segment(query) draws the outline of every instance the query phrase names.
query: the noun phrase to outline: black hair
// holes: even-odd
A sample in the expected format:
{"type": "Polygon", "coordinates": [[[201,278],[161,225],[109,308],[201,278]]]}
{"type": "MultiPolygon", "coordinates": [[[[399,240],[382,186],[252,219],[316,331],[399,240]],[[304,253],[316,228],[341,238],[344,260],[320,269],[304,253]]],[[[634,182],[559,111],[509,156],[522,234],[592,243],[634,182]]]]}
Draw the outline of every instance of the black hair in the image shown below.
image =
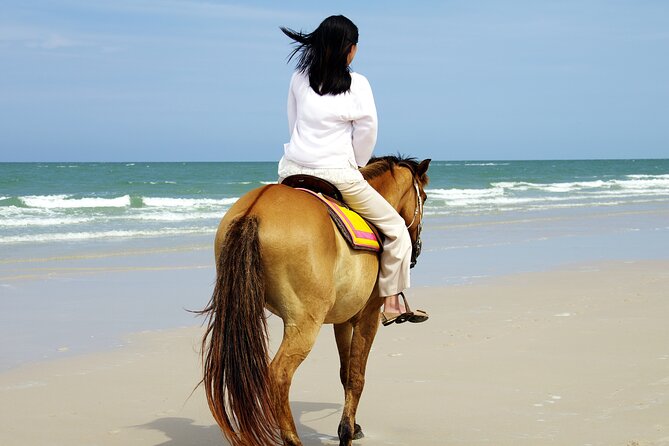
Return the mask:
{"type": "Polygon", "coordinates": [[[327,17],[312,33],[299,32],[281,26],[281,31],[293,40],[296,46],[288,57],[288,61],[298,54],[297,70],[308,75],[311,88],[319,95],[336,95],[350,91],[351,77],[347,61],[352,46],[358,43],[358,28],[351,20],[342,15],[327,17]]]}

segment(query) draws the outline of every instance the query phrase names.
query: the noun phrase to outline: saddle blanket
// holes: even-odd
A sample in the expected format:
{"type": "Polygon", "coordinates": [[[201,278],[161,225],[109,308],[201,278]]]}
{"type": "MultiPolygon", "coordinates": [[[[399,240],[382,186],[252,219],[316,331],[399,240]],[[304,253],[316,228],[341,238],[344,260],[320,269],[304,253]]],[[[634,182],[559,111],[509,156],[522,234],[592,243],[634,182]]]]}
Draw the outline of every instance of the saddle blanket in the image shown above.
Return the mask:
{"type": "Polygon", "coordinates": [[[311,194],[320,199],[326,206],[333,221],[343,236],[353,249],[367,250],[377,252],[382,251],[382,246],[379,241],[379,238],[367,221],[366,221],[357,213],[329,199],[321,194],[312,191],[308,189],[298,188],[311,194]]]}

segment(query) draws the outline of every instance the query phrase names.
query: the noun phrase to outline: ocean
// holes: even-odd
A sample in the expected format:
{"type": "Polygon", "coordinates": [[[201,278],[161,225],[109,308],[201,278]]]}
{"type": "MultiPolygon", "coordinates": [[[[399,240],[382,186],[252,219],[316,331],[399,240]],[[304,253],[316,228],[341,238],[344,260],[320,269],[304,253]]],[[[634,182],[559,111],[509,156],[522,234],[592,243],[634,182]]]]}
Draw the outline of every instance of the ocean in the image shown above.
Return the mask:
{"type": "MultiPolygon", "coordinates": [[[[12,246],[53,242],[70,242],[113,239],[129,239],[212,234],[222,216],[241,195],[250,189],[276,181],[276,162],[169,163],[130,162],[126,163],[0,163],[0,251],[12,246]]],[[[544,212],[561,209],[596,208],[614,208],[622,206],[669,203],[669,159],[649,160],[498,161],[433,161],[429,168],[430,183],[427,189],[426,215],[447,218],[481,218],[513,212],[544,212]]]]}

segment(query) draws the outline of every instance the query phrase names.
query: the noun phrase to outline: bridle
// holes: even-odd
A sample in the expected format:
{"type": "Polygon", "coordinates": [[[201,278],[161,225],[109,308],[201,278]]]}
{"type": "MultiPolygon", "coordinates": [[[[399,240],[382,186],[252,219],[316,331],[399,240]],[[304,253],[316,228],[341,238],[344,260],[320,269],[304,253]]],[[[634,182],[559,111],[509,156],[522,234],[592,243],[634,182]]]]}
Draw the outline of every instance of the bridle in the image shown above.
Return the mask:
{"type": "Polygon", "coordinates": [[[419,188],[416,180],[414,179],[413,183],[415,191],[416,191],[417,203],[411,223],[407,225],[407,229],[411,228],[415,224],[416,218],[420,213],[421,221],[419,228],[422,224],[423,208],[419,188]]]}
{"type": "Polygon", "coordinates": [[[407,229],[410,229],[415,223],[419,215],[420,217],[416,232],[416,239],[413,245],[410,268],[412,268],[416,265],[418,256],[420,255],[422,248],[422,242],[420,237],[423,224],[423,203],[418,184],[414,177],[413,183],[416,194],[416,204],[412,221],[407,225],[407,229]]]}

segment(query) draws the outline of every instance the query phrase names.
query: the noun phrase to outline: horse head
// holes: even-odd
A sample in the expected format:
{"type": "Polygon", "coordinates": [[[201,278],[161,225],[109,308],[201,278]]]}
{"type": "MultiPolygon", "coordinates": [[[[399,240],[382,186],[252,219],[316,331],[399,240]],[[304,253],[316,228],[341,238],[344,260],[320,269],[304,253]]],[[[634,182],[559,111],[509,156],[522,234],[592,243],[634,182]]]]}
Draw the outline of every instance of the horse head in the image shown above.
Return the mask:
{"type": "Polygon", "coordinates": [[[423,188],[430,182],[427,172],[431,159],[426,159],[420,162],[416,159],[398,156],[386,156],[378,158],[372,158],[366,167],[361,170],[365,179],[395,207],[405,222],[412,242],[412,250],[411,267],[415,266],[417,259],[421,252],[422,246],[421,235],[425,201],[427,196],[423,188]]]}

